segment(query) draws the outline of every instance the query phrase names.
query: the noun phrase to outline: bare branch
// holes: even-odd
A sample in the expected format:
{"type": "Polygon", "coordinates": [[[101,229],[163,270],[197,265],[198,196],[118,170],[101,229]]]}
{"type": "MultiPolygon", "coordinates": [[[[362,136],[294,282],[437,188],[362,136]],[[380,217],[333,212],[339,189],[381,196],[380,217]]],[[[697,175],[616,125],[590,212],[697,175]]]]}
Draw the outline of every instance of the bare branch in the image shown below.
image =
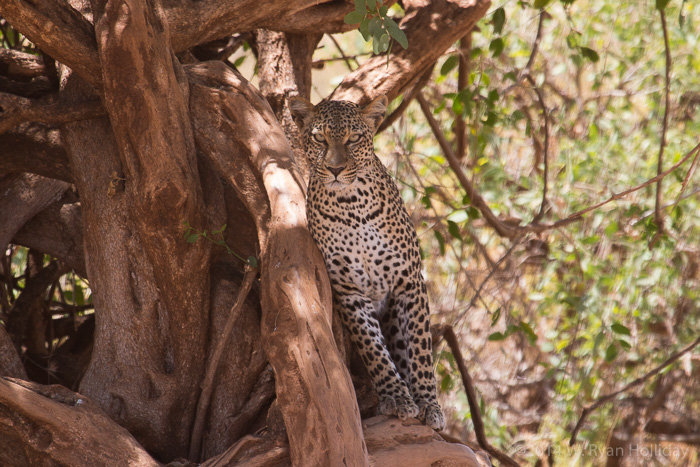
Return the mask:
{"type": "Polygon", "coordinates": [[[17,30],[26,36],[43,51],[70,67],[84,79],[94,86],[100,89],[102,80],[93,25],[88,22],[81,14],[67,3],[59,0],[45,0],[30,2],[18,0],[10,0],[0,3],[0,16],[4,17],[17,30]]]}
{"type": "Polygon", "coordinates": [[[578,421],[572,433],[569,445],[573,446],[576,441],[577,435],[583,424],[586,418],[592,411],[630,389],[639,385],[658,374],[665,368],[696,347],[700,342],[700,336],[696,340],[679,351],[674,353],[661,364],[651,371],[629,383],[622,388],[614,392],[598,398],[594,403],[584,408],[578,421]]]}
{"type": "Polygon", "coordinates": [[[333,43],[336,48],[341,56],[341,57],[345,62],[347,67],[349,71],[353,71],[353,68],[351,62],[351,57],[346,56],[346,55],[342,48],[334,36],[329,34],[328,36],[333,43]]]}
{"type": "Polygon", "coordinates": [[[499,235],[509,238],[514,238],[518,233],[518,229],[505,224],[493,213],[485,201],[475,189],[466,176],[449,143],[446,139],[438,123],[433,116],[429,105],[420,91],[419,91],[416,97],[427,120],[441,148],[447,159],[450,166],[458,178],[462,186],[471,200],[472,205],[480,211],[488,223],[499,235]]]}
{"type": "Polygon", "coordinates": [[[458,340],[452,327],[448,325],[438,326],[435,332],[437,335],[442,334],[451,350],[460,372],[467,397],[474,427],[475,434],[480,447],[486,451],[504,465],[519,467],[519,464],[506,454],[492,446],[488,441],[485,435],[484,424],[480,412],[480,406],[475,388],[471,377],[469,373],[460,349],[458,340]]]}
{"type": "MultiPolygon", "coordinates": [[[[665,106],[663,124],[657,164],[657,174],[661,174],[663,170],[663,158],[666,141],[670,110],[670,76],[672,63],[671,58],[668,35],[665,13],[664,9],[660,8],[659,10],[663,33],[665,52],[665,106]]],[[[658,179],[656,189],[655,220],[658,230],[650,242],[650,247],[653,247],[664,230],[663,223],[662,194],[662,179],[658,179]]]]}
{"type": "Polygon", "coordinates": [[[201,444],[204,428],[205,417],[206,417],[212,392],[214,388],[214,379],[222,356],[230,335],[237,320],[240,315],[240,311],[257,275],[258,270],[248,266],[235,301],[229,313],[225,326],[218,337],[213,351],[208,360],[206,369],[202,384],[202,389],[197,406],[195,419],[190,442],[189,453],[189,459],[194,462],[199,461],[201,444]]]}
{"type": "MultiPolygon", "coordinates": [[[[532,223],[538,223],[544,215],[547,204],[548,178],[549,156],[548,158],[549,148],[550,131],[549,114],[541,89],[536,84],[534,78],[528,74],[527,79],[531,83],[536,94],[543,114],[544,122],[544,136],[543,159],[544,166],[543,177],[543,184],[542,199],[539,212],[534,216],[532,223]]],[[[541,13],[540,21],[543,17],[541,13]]]]}
{"type": "Polygon", "coordinates": [[[37,122],[49,124],[60,124],[99,117],[105,115],[105,111],[99,101],[89,101],[67,102],[52,98],[36,100],[20,97],[5,93],[0,93],[0,134],[5,132],[24,122],[37,122]]]}
{"type": "MultiPolygon", "coordinates": [[[[472,33],[471,31],[460,40],[459,51],[458,77],[457,88],[457,93],[467,88],[469,79],[469,63],[472,41],[472,33]]],[[[455,116],[455,122],[454,131],[456,139],[456,156],[459,160],[463,160],[466,154],[466,128],[464,115],[460,114],[455,116]]]]}

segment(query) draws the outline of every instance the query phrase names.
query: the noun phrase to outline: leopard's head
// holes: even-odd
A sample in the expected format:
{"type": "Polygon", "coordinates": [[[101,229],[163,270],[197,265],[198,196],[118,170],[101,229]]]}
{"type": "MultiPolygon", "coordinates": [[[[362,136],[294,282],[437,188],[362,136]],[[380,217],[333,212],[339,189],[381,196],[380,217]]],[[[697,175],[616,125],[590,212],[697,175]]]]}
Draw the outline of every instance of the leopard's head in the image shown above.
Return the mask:
{"type": "Polygon", "coordinates": [[[351,184],[355,179],[359,170],[373,161],[374,155],[373,138],[386,110],[387,99],[384,95],[377,98],[363,108],[351,102],[345,101],[323,101],[315,106],[302,98],[292,98],[289,102],[289,107],[295,122],[301,130],[305,151],[311,165],[311,178],[317,177],[323,184],[351,184]]]}

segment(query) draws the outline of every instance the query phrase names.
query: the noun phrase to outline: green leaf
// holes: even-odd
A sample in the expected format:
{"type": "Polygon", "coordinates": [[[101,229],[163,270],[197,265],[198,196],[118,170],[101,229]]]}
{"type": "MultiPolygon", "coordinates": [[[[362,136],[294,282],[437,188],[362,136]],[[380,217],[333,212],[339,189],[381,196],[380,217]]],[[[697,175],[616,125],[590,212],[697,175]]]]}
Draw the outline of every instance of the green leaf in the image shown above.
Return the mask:
{"type": "Polygon", "coordinates": [[[482,123],[486,126],[492,127],[496,124],[498,120],[498,116],[495,112],[491,111],[488,111],[487,115],[487,119],[482,121],[482,123]]]}
{"type": "Polygon", "coordinates": [[[502,39],[501,38],[497,38],[490,42],[489,49],[492,53],[493,58],[494,57],[498,57],[503,51],[504,47],[504,43],[502,39]]]}
{"type": "Polygon", "coordinates": [[[500,341],[504,340],[507,336],[500,332],[494,332],[488,336],[488,340],[491,341],[500,341]]]}
{"type": "Polygon", "coordinates": [[[491,326],[494,326],[498,321],[501,315],[501,307],[499,307],[493,314],[493,315],[491,319],[491,326]]]}
{"type": "Polygon", "coordinates": [[[355,6],[355,11],[360,14],[364,16],[367,12],[366,0],[354,0],[355,6]]]}
{"type": "Polygon", "coordinates": [[[456,239],[460,240],[462,239],[460,230],[458,224],[453,221],[449,220],[447,220],[449,234],[456,239]]]}
{"type": "Polygon", "coordinates": [[[368,18],[364,18],[360,23],[360,25],[359,30],[362,35],[366,43],[370,40],[371,36],[369,32],[369,24],[370,20],[368,18]]]}
{"type": "MultiPolygon", "coordinates": [[[[366,3],[367,7],[370,11],[374,11],[376,7],[376,0],[366,0],[366,3]]],[[[357,4],[357,0],[356,0],[356,4],[357,4]]]]}
{"type": "Polygon", "coordinates": [[[403,30],[401,30],[396,22],[392,18],[386,17],[385,20],[385,26],[389,35],[395,39],[405,50],[408,46],[408,41],[406,35],[403,30]]]}
{"type": "Polygon", "coordinates": [[[197,233],[192,233],[188,235],[186,239],[186,242],[191,244],[196,242],[198,239],[200,235],[197,233]]]}
{"type": "Polygon", "coordinates": [[[572,32],[568,34],[566,39],[567,43],[567,46],[572,49],[578,47],[580,33],[573,31],[572,32]]]}
{"type": "Polygon", "coordinates": [[[580,51],[583,56],[589,60],[594,63],[598,62],[600,58],[598,53],[594,50],[590,48],[586,47],[580,47],[580,51]]]}
{"type": "Polygon", "coordinates": [[[528,323],[520,321],[520,328],[524,333],[528,339],[530,343],[531,344],[533,344],[537,341],[538,337],[532,328],[528,323]]]}
{"type": "Polygon", "coordinates": [[[631,332],[629,328],[628,328],[622,324],[616,321],[611,326],[612,331],[616,333],[625,335],[630,336],[631,332]]]}
{"type": "Polygon", "coordinates": [[[501,7],[494,11],[492,22],[494,31],[494,34],[501,34],[506,18],[505,9],[501,7]]]}
{"type": "Polygon", "coordinates": [[[388,34],[384,34],[380,36],[379,43],[379,47],[378,47],[380,52],[385,52],[389,49],[390,38],[388,34]]]}
{"type": "Polygon", "coordinates": [[[381,26],[381,21],[378,17],[374,17],[369,20],[369,24],[368,29],[370,35],[377,41],[383,30],[381,26]]]}
{"type": "Polygon", "coordinates": [[[444,76],[445,75],[446,75],[452,70],[456,67],[459,61],[459,57],[456,55],[450,55],[445,61],[442,66],[440,70],[440,74],[444,76]]]}
{"type": "Polygon", "coordinates": [[[445,254],[445,239],[443,235],[438,231],[434,229],[434,235],[436,238],[438,242],[441,255],[444,256],[445,254]]]}
{"type": "Polygon", "coordinates": [[[345,24],[355,24],[359,23],[363,20],[364,16],[364,15],[357,12],[356,10],[345,15],[344,20],[345,24]]]}
{"type": "Polygon", "coordinates": [[[256,258],[254,256],[250,256],[247,258],[247,262],[251,267],[256,268],[258,267],[258,263],[256,258]]]}
{"type": "Polygon", "coordinates": [[[498,91],[494,89],[492,89],[489,93],[488,97],[486,99],[491,106],[492,104],[498,100],[498,91]]]}
{"type": "Polygon", "coordinates": [[[534,4],[534,8],[538,9],[542,9],[546,7],[550,2],[552,0],[535,0],[534,4]]]}
{"type": "Polygon", "coordinates": [[[669,0],[656,0],[656,9],[661,11],[665,9],[669,2],[669,0]]]}
{"type": "Polygon", "coordinates": [[[623,349],[628,350],[632,349],[631,348],[631,344],[625,340],[621,339],[618,339],[617,341],[623,349]]]}
{"type": "Polygon", "coordinates": [[[475,206],[471,206],[466,210],[469,218],[470,219],[474,220],[479,218],[480,217],[480,213],[478,209],[475,206]]]}
{"type": "Polygon", "coordinates": [[[616,358],[618,354],[618,350],[614,343],[611,343],[606,350],[605,355],[605,359],[607,362],[611,362],[616,358]]]}

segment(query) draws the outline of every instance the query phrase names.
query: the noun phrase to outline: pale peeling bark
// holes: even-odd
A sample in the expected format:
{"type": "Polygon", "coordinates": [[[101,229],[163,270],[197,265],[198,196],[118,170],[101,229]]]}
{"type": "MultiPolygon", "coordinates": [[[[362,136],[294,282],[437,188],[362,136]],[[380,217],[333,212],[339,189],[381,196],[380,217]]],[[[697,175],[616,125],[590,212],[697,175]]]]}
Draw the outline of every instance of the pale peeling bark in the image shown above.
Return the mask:
{"type": "Polygon", "coordinates": [[[299,465],[368,465],[367,454],[361,431],[360,419],[350,378],[340,358],[331,333],[331,295],[321,255],[306,229],[305,201],[289,144],[265,99],[241,77],[220,63],[209,62],[188,69],[191,85],[191,109],[195,123],[195,139],[202,150],[219,168],[225,168],[231,159],[245,172],[221,172],[236,186],[242,197],[248,195],[247,205],[256,207],[255,212],[270,213],[256,219],[261,246],[262,343],[276,376],[277,395],[289,438],[292,463],[299,465]],[[205,129],[217,128],[218,139],[211,141],[205,129]],[[260,198],[260,181],[266,197],[260,198]]]}

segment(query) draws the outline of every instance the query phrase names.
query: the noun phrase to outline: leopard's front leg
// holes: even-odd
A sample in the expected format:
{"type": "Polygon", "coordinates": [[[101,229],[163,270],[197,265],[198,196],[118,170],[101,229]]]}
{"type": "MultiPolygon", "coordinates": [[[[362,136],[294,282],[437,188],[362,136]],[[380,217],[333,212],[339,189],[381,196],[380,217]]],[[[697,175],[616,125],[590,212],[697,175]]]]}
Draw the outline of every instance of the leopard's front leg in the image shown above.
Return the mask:
{"type": "Polygon", "coordinates": [[[381,332],[379,323],[375,317],[375,311],[372,301],[358,292],[351,292],[335,289],[335,297],[343,322],[350,332],[351,338],[359,353],[369,373],[380,401],[378,409],[379,413],[389,415],[397,415],[400,420],[417,417],[419,409],[412,397],[408,385],[400,377],[396,367],[391,357],[381,332]]]}

